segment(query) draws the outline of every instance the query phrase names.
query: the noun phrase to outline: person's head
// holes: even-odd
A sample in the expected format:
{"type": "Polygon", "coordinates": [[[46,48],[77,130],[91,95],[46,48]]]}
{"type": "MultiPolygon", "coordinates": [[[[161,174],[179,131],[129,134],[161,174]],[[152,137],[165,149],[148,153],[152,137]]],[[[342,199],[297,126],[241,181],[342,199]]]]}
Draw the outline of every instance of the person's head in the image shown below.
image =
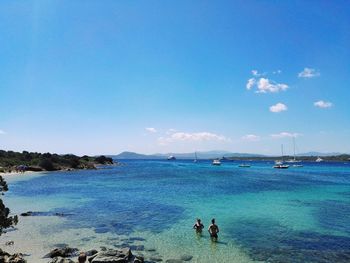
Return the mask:
{"type": "Polygon", "coordinates": [[[78,260],[79,263],[85,263],[87,258],[87,255],[83,252],[82,251],[79,255],[78,260]]]}
{"type": "Polygon", "coordinates": [[[200,223],[201,223],[201,219],[197,218],[197,222],[200,223]]]}
{"type": "Polygon", "coordinates": [[[215,218],[214,218],[211,220],[212,224],[215,224],[215,218]]]}

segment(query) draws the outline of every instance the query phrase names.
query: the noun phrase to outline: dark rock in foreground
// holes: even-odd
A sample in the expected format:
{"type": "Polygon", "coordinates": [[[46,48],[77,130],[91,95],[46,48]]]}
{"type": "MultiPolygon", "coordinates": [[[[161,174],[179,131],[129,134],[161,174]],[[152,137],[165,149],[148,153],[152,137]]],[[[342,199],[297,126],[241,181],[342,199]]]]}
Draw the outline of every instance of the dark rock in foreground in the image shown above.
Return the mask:
{"type": "Polygon", "coordinates": [[[73,260],[61,257],[56,257],[54,258],[50,261],[47,263],[75,263],[73,260]]]}
{"type": "Polygon", "coordinates": [[[23,257],[23,254],[19,253],[18,253],[11,255],[10,254],[6,252],[1,249],[0,250],[0,262],[3,263],[26,263],[26,261],[23,257]]]}
{"type": "Polygon", "coordinates": [[[132,255],[130,248],[123,248],[125,249],[113,250],[109,250],[100,252],[93,256],[93,258],[90,263],[126,263],[131,261],[132,255]]]}
{"type": "Polygon", "coordinates": [[[78,255],[78,249],[76,248],[65,247],[63,248],[56,248],[51,251],[51,252],[44,256],[44,258],[49,258],[64,257],[62,258],[69,257],[73,257],[78,255]]]}

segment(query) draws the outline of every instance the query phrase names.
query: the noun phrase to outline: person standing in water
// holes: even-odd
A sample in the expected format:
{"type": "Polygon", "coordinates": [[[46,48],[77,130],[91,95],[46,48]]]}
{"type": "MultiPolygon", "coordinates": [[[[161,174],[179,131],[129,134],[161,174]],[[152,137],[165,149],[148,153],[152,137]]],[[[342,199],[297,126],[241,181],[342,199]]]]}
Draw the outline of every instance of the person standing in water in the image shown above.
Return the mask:
{"type": "Polygon", "coordinates": [[[196,231],[198,233],[202,233],[202,228],[203,230],[204,226],[201,222],[201,219],[198,218],[196,221],[196,222],[193,227],[196,231]]]}
{"type": "Polygon", "coordinates": [[[217,241],[218,238],[219,228],[215,223],[215,219],[214,218],[210,221],[213,223],[209,226],[208,231],[212,240],[213,241],[217,241]]]}

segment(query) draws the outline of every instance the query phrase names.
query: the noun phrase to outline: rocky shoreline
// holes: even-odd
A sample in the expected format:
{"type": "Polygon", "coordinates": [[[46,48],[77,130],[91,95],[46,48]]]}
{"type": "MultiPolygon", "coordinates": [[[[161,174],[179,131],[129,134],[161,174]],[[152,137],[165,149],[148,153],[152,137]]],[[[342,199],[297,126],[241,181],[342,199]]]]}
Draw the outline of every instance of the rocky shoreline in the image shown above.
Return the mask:
{"type": "MultiPolygon", "coordinates": [[[[47,254],[44,250],[37,254],[36,253],[37,258],[42,258],[40,262],[53,263],[130,263],[157,263],[161,262],[170,263],[182,263],[191,262],[194,256],[185,254],[180,255],[176,258],[167,258],[163,256],[153,247],[146,247],[143,243],[146,239],[136,236],[126,237],[120,236],[116,236],[108,239],[106,244],[105,242],[94,245],[80,249],[71,244],[59,243],[61,244],[53,244],[47,254]]],[[[5,244],[5,248],[12,251],[13,254],[8,253],[0,249],[0,263],[30,263],[34,261],[29,259],[31,255],[31,250],[27,251],[28,255],[22,253],[18,253],[17,248],[20,252],[21,247],[17,247],[15,251],[13,249],[17,243],[9,238],[5,244]]],[[[47,216],[62,217],[69,216],[69,214],[65,214],[52,212],[28,211],[20,214],[21,217],[43,217],[47,216]]]]}
{"type": "MultiPolygon", "coordinates": [[[[53,248],[49,253],[43,256],[43,258],[47,258],[47,263],[156,263],[160,262],[171,263],[181,263],[190,262],[193,257],[189,255],[183,255],[176,259],[169,259],[165,260],[157,253],[155,249],[150,249],[147,251],[155,253],[153,256],[144,256],[136,247],[132,252],[132,246],[113,249],[108,249],[105,247],[100,247],[100,250],[93,249],[86,251],[81,251],[77,248],[73,248],[68,246],[53,248]]],[[[0,249],[0,263],[27,263],[25,258],[27,256],[21,253],[10,254],[0,249]]],[[[13,243],[10,244],[9,240],[6,245],[13,245],[13,243]]]]}

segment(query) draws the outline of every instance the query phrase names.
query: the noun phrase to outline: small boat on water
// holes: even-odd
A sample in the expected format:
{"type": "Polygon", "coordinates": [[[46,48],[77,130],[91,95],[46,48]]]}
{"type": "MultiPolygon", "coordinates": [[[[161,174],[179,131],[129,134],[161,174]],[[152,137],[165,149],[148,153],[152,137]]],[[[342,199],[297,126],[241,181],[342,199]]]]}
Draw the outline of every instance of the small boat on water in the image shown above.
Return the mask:
{"type": "Polygon", "coordinates": [[[195,163],[198,161],[196,151],[195,153],[195,159],[192,161],[195,163]]]}
{"type": "MultiPolygon", "coordinates": [[[[293,159],[290,159],[285,162],[288,163],[301,163],[301,160],[297,160],[296,157],[296,152],[295,148],[296,150],[295,141],[295,137],[293,137],[293,159]]],[[[299,165],[293,165],[293,167],[302,167],[302,165],[298,166],[299,165]]]]}
{"type": "Polygon", "coordinates": [[[237,167],[246,168],[248,168],[252,166],[248,164],[241,164],[237,167]]]}
{"type": "Polygon", "coordinates": [[[289,165],[284,164],[283,157],[283,143],[281,146],[282,157],[281,155],[282,159],[280,162],[279,160],[275,161],[275,166],[274,164],[273,168],[280,169],[288,169],[289,167],[289,165]]]}
{"type": "Polygon", "coordinates": [[[176,160],[175,156],[170,155],[167,159],[168,160],[176,160]]]}
{"type": "Polygon", "coordinates": [[[221,163],[219,159],[214,159],[212,163],[212,165],[217,165],[217,166],[221,165],[221,163]]]}
{"type": "Polygon", "coordinates": [[[323,162],[324,160],[322,158],[318,157],[316,160],[316,162],[323,162]]]}

